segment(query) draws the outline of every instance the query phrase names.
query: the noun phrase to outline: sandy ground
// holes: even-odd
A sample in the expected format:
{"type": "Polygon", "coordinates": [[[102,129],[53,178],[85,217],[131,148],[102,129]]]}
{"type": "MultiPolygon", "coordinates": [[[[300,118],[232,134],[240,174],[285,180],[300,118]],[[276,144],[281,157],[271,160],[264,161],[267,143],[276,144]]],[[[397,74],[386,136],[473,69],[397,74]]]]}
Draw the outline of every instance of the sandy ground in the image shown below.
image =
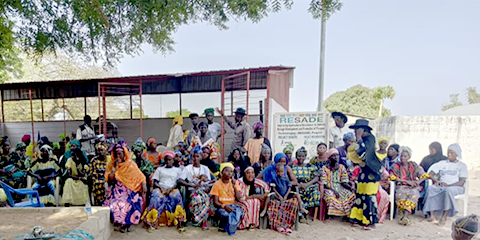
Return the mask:
{"type": "Polygon", "coordinates": [[[58,234],[62,234],[72,230],[78,226],[87,219],[85,214],[74,213],[70,212],[57,212],[53,214],[33,212],[25,210],[25,213],[16,213],[2,212],[0,216],[0,239],[10,239],[16,236],[24,235],[32,230],[34,226],[42,226],[45,232],[54,232],[58,234]]]}
{"type": "MultiPolygon", "coordinates": [[[[400,226],[395,218],[393,221],[386,220],[384,224],[378,224],[377,229],[370,231],[364,231],[363,229],[351,227],[348,223],[341,222],[340,219],[334,219],[329,222],[314,221],[309,224],[300,224],[299,229],[288,236],[269,230],[238,231],[235,235],[230,237],[225,233],[218,232],[217,228],[212,228],[208,231],[202,231],[200,228],[188,227],[185,233],[179,234],[175,228],[162,228],[153,233],[149,233],[144,229],[139,226],[135,227],[133,232],[127,233],[113,232],[111,239],[133,239],[137,240],[160,239],[226,239],[224,238],[245,240],[254,239],[336,239],[340,240],[365,239],[379,240],[394,239],[407,239],[411,240],[424,239],[432,239],[445,240],[450,239],[452,220],[461,216],[459,212],[453,219],[449,219],[446,225],[442,227],[436,225],[428,222],[421,217],[422,214],[420,210],[413,219],[414,223],[409,226],[400,226]]],[[[469,193],[469,207],[468,212],[480,215],[480,179],[471,179],[469,193]]],[[[461,201],[457,201],[459,207],[463,206],[461,201]]]]}

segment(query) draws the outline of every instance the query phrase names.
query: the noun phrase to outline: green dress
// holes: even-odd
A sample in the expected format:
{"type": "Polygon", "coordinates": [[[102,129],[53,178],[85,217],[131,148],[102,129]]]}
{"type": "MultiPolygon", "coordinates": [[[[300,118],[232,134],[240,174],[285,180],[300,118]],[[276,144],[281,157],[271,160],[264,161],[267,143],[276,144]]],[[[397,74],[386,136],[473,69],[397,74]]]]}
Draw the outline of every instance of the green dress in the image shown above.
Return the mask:
{"type": "MultiPolygon", "coordinates": [[[[318,183],[314,183],[305,189],[298,188],[301,197],[305,208],[309,208],[321,205],[320,204],[321,196],[318,183]]],[[[293,172],[296,176],[298,183],[305,183],[309,182],[314,178],[319,175],[318,170],[314,165],[307,165],[303,167],[299,167],[297,164],[292,167],[293,172]]]]}

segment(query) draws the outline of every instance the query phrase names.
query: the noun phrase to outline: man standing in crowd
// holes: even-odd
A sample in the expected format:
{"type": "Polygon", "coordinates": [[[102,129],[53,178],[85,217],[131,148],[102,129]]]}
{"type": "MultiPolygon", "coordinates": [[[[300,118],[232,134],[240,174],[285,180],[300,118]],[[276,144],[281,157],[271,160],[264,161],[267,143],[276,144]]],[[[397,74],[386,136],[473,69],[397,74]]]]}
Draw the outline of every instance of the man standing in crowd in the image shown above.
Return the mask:
{"type": "Polygon", "coordinates": [[[95,155],[95,133],[93,128],[91,125],[91,118],[89,115],[85,115],[84,120],[84,124],[78,127],[76,135],[76,139],[80,141],[81,145],[81,150],[83,150],[87,155],[90,161],[95,155]]]}
{"type": "Polygon", "coordinates": [[[190,146],[191,140],[193,136],[198,136],[200,135],[199,124],[200,121],[199,116],[197,113],[191,113],[189,116],[190,119],[192,124],[192,127],[189,132],[186,140],[187,146],[190,146]]]}
{"type": "Polygon", "coordinates": [[[217,141],[220,137],[222,133],[221,132],[221,125],[218,123],[213,121],[214,119],[214,109],[212,108],[207,108],[209,109],[205,109],[205,115],[207,119],[208,127],[208,133],[213,140],[217,141]]]}
{"type": "Polygon", "coordinates": [[[348,118],[343,113],[339,112],[333,112],[331,115],[335,122],[335,126],[331,127],[329,130],[329,148],[338,148],[344,146],[345,144],[343,140],[343,136],[347,133],[352,131],[346,124],[348,120],[348,118]]]}
{"type": "Polygon", "coordinates": [[[235,115],[234,120],[236,121],[231,121],[228,117],[224,116],[224,114],[221,110],[217,108],[218,113],[223,117],[225,121],[234,131],[234,135],[232,143],[232,149],[238,148],[243,152],[241,153],[246,153],[246,149],[244,147],[249,139],[250,139],[251,133],[252,131],[250,125],[246,122],[244,118],[246,114],[246,113],[245,109],[241,108],[239,108],[235,111],[235,115]]]}

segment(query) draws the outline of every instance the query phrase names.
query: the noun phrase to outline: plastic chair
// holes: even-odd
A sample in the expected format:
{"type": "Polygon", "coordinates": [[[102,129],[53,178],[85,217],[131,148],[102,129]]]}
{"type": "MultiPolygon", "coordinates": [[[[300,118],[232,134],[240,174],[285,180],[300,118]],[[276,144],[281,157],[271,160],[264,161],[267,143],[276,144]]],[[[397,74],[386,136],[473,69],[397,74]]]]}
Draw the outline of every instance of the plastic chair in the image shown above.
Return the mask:
{"type": "MultiPolygon", "coordinates": [[[[56,206],[59,206],[61,198],[60,197],[60,177],[56,177],[55,186],[55,190],[54,195],[56,203],[56,206]]],[[[27,188],[30,189],[32,188],[33,184],[33,180],[31,176],[27,176],[27,188]]]]}
{"type": "MultiPolygon", "coordinates": [[[[455,196],[455,200],[462,200],[463,202],[463,216],[467,216],[468,205],[469,191],[469,183],[468,179],[466,179],[464,185],[464,190],[465,188],[464,194],[459,195],[455,196]]],[[[428,184],[431,186],[433,186],[433,183],[431,179],[428,179],[428,184]]]]}
{"type": "Polygon", "coordinates": [[[25,188],[21,189],[15,189],[10,186],[2,181],[0,181],[0,183],[7,197],[8,202],[11,207],[44,207],[44,204],[40,202],[39,195],[38,191],[25,188]],[[12,196],[12,193],[19,195],[29,196],[30,200],[30,201],[21,202],[19,203],[15,203],[12,196]]]}
{"type": "Polygon", "coordinates": [[[395,186],[396,186],[394,181],[389,181],[390,187],[389,197],[390,207],[390,221],[393,221],[396,206],[395,205],[395,186]]]}

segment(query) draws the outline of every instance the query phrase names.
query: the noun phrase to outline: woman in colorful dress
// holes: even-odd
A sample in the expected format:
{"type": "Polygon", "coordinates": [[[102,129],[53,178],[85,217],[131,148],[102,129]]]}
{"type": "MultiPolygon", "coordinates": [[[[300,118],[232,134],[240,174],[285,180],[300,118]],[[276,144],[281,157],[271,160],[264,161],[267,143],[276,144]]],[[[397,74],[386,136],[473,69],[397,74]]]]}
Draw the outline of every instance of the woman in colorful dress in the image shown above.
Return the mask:
{"type": "Polygon", "coordinates": [[[400,147],[400,162],[393,165],[390,172],[394,177],[397,186],[395,189],[395,202],[401,216],[399,223],[402,225],[409,225],[411,222],[409,216],[416,208],[422,188],[421,183],[429,176],[424,171],[417,163],[410,161],[412,153],[411,149],[408,147],[400,147]]]}
{"type": "Polygon", "coordinates": [[[62,204],[66,206],[71,205],[84,205],[89,198],[88,180],[88,176],[89,168],[87,163],[87,159],[85,159],[80,149],[74,149],[73,153],[71,158],[67,160],[66,166],[67,172],[67,179],[65,182],[62,198],[62,204]]]}
{"type": "Polygon", "coordinates": [[[303,147],[302,147],[296,151],[296,155],[297,163],[292,166],[292,170],[296,177],[299,184],[298,187],[300,196],[301,196],[304,206],[304,207],[310,211],[312,207],[313,208],[320,205],[321,195],[318,184],[319,178],[318,170],[315,166],[304,163],[307,156],[307,150],[303,147]]]}
{"type": "Polygon", "coordinates": [[[329,160],[329,165],[323,166],[322,170],[322,183],[324,186],[324,198],[327,204],[328,208],[327,216],[335,216],[348,217],[350,213],[355,200],[355,193],[353,187],[349,183],[349,176],[347,170],[345,166],[339,163],[339,154],[337,149],[333,148],[326,153],[326,155],[329,160]]]}
{"type": "Polygon", "coordinates": [[[192,215],[193,213],[193,222],[195,226],[200,226],[204,229],[208,229],[207,226],[207,220],[210,210],[210,196],[205,192],[205,188],[201,184],[201,180],[202,176],[211,182],[211,175],[209,169],[205,166],[200,164],[202,157],[203,152],[200,146],[196,146],[196,147],[192,149],[191,154],[192,164],[185,167],[179,179],[179,183],[187,187],[190,193],[190,197],[189,210],[192,215]]]}
{"type": "Polygon", "coordinates": [[[245,176],[239,179],[237,182],[240,188],[240,191],[242,195],[242,199],[237,203],[241,207],[244,214],[238,228],[241,230],[246,229],[250,229],[259,227],[259,216],[261,211],[264,207],[265,199],[270,192],[270,186],[262,180],[255,178],[255,173],[253,167],[247,167],[245,170],[245,176]]]}
{"type": "Polygon", "coordinates": [[[219,160],[218,159],[218,151],[219,147],[218,145],[208,132],[208,124],[202,121],[199,125],[200,134],[197,136],[192,136],[190,143],[189,149],[190,151],[197,146],[204,147],[208,147],[210,151],[210,158],[215,161],[219,160]]]}
{"type": "Polygon", "coordinates": [[[230,235],[235,234],[238,227],[240,223],[243,213],[242,208],[237,204],[241,197],[240,188],[236,181],[233,177],[234,168],[233,164],[227,162],[220,165],[221,178],[215,182],[209,194],[213,197],[214,206],[217,207],[216,214],[219,219],[221,228],[220,227],[220,231],[226,231],[230,235]]]}
{"type": "Polygon", "coordinates": [[[60,168],[57,164],[56,160],[50,157],[52,154],[52,150],[50,146],[45,145],[40,148],[39,152],[39,156],[36,160],[33,165],[30,169],[28,174],[36,179],[36,183],[32,187],[33,190],[39,191],[40,201],[46,205],[49,204],[54,205],[58,204],[55,198],[55,188],[59,186],[55,186],[55,180],[60,174],[60,168]]]}
{"type": "Polygon", "coordinates": [[[178,168],[174,166],[174,152],[169,150],[164,152],[164,158],[165,166],[157,168],[152,178],[153,182],[151,193],[149,206],[144,212],[142,216],[142,220],[147,227],[149,232],[152,232],[160,226],[176,226],[180,232],[184,232],[184,222],[186,222],[186,214],[182,200],[182,196],[177,188],[177,183],[182,171],[178,168]]]}
{"type": "Polygon", "coordinates": [[[92,179],[92,191],[94,199],[93,206],[102,206],[105,199],[105,173],[107,165],[107,162],[111,161],[111,157],[107,156],[108,152],[108,146],[104,143],[99,143],[95,146],[97,154],[90,162],[91,175],[92,179]]]}
{"type": "Polygon", "coordinates": [[[317,145],[317,156],[313,157],[308,164],[313,165],[319,169],[319,170],[323,168],[323,166],[325,166],[329,164],[328,158],[326,156],[327,149],[327,145],[325,143],[321,143],[317,145]]]}
{"type": "Polygon", "coordinates": [[[145,200],[143,196],[147,191],[146,179],[144,175],[134,162],[130,159],[130,155],[128,149],[119,144],[114,144],[112,152],[112,161],[108,162],[107,169],[105,176],[108,182],[108,186],[104,206],[110,207],[111,217],[115,227],[119,227],[120,232],[130,231],[130,226],[138,224],[143,211],[142,207],[145,200]]]}
{"type": "Polygon", "coordinates": [[[147,180],[147,188],[151,182],[151,176],[152,178],[154,171],[155,173],[155,167],[153,163],[145,158],[144,151],[145,153],[145,146],[141,140],[137,140],[132,147],[132,150],[134,154],[134,161],[145,176],[147,180]]]}
{"type": "Polygon", "coordinates": [[[349,128],[355,129],[356,137],[358,141],[358,149],[355,151],[358,156],[362,156],[363,162],[360,163],[361,169],[359,175],[356,193],[356,199],[350,215],[350,219],[353,224],[359,224],[363,225],[364,230],[370,230],[374,228],[376,223],[378,223],[377,196],[380,181],[383,169],[382,168],[382,164],[378,159],[375,153],[375,138],[371,133],[372,129],[369,125],[368,120],[360,119],[353,125],[349,128]]]}
{"type": "Polygon", "coordinates": [[[250,165],[253,165],[260,160],[260,158],[262,150],[262,144],[266,144],[267,146],[271,147],[270,142],[267,138],[263,136],[265,127],[262,122],[257,122],[253,124],[254,135],[255,134],[254,138],[249,139],[245,145],[244,148],[246,149],[248,156],[250,160],[250,165]]]}
{"type": "Polygon", "coordinates": [[[156,151],[157,145],[156,139],[152,137],[151,137],[147,139],[146,144],[146,151],[144,151],[143,156],[143,158],[150,161],[154,166],[155,167],[157,167],[161,165],[161,162],[162,156],[156,151]]]}

